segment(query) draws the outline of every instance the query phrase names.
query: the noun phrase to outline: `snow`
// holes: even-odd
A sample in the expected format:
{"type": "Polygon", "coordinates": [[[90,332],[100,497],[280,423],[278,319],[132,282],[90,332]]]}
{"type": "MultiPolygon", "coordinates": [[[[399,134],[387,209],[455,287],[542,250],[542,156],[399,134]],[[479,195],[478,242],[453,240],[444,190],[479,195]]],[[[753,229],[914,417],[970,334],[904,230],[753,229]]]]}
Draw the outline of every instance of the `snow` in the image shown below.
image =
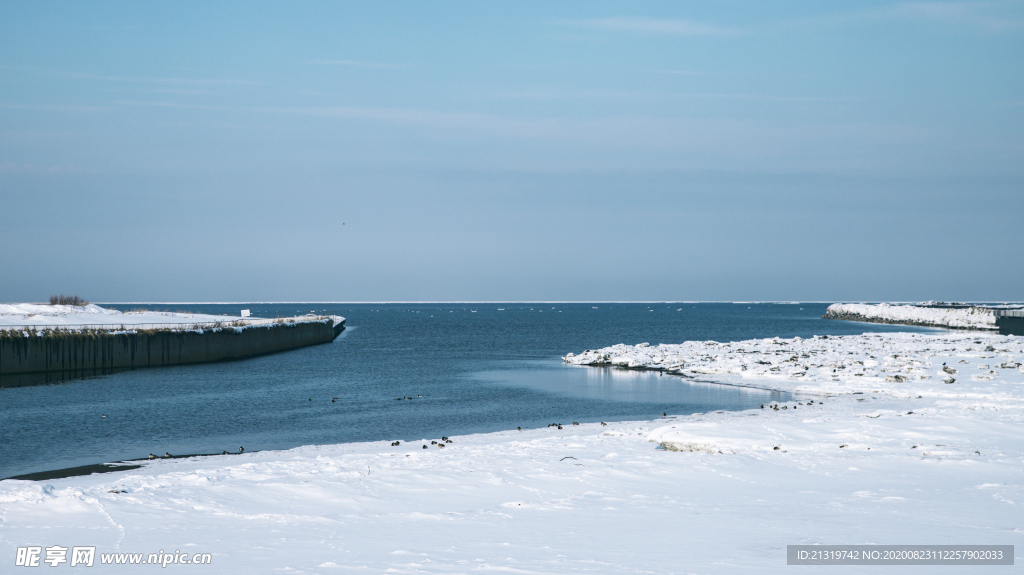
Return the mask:
{"type": "Polygon", "coordinates": [[[131,311],[125,312],[105,308],[92,304],[82,306],[35,304],[21,303],[19,304],[0,304],[0,326],[37,326],[42,327],[92,325],[109,325],[113,326],[147,324],[190,324],[210,322],[227,322],[243,319],[239,316],[223,316],[188,313],[149,311],[131,311]]]}
{"type": "MultiPolygon", "coordinates": [[[[206,327],[213,325],[226,324],[243,328],[268,325],[282,320],[271,318],[258,318],[235,316],[142,310],[125,312],[105,308],[92,304],[80,306],[19,303],[15,304],[0,304],[0,329],[25,328],[60,328],[73,330],[85,327],[94,328],[117,328],[121,326],[140,329],[181,327],[186,329],[206,327]]],[[[335,325],[345,321],[341,316],[307,316],[294,318],[285,318],[287,322],[333,320],[335,325]]]]}
{"type": "MultiPolygon", "coordinates": [[[[323,446],[203,458],[152,460],[138,470],[41,482],[0,481],[0,561],[12,565],[16,546],[93,545],[102,553],[209,552],[214,557],[202,572],[393,573],[693,573],[786,572],[786,544],[1024,544],[1024,376],[1018,363],[1024,355],[1024,337],[961,333],[895,334],[608,347],[565,357],[570,364],[612,364],[676,372],[680,378],[794,391],[797,399],[779,407],[607,424],[591,423],[456,437],[442,448],[429,442],[441,437],[323,446]],[[968,373],[990,374],[994,379],[975,382],[968,373]]],[[[864,571],[853,566],[829,568],[837,574],[864,571]]],[[[991,573],[1014,572],[1010,567],[987,567],[991,573]]]]}
{"type": "Polygon", "coordinates": [[[915,305],[871,304],[843,304],[837,303],[829,306],[824,317],[835,319],[849,319],[890,323],[956,328],[963,329],[996,330],[995,318],[991,309],[973,306],[960,308],[924,307],[915,305]]]}

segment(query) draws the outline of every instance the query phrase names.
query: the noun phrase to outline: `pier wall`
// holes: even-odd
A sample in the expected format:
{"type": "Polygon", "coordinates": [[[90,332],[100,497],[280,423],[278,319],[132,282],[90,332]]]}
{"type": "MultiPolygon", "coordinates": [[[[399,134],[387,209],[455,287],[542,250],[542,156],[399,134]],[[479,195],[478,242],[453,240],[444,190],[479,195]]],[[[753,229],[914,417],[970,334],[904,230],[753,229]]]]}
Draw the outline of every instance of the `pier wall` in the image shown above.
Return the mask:
{"type": "Polygon", "coordinates": [[[228,327],[200,330],[136,330],[124,332],[96,331],[43,331],[27,335],[20,332],[0,332],[0,375],[68,371],[130,369],[239,359],[330,342],[344,329],[344,321],[336,324],[330,319],[313,321],[288,322],[242,327],[228,327]]]}
{"type": "Polygon", "coordinates": [[[1000,334],[1007,335],[1024,335],[1024,317],[1018,316],[996,316],[996,324],[1000,334]]]}

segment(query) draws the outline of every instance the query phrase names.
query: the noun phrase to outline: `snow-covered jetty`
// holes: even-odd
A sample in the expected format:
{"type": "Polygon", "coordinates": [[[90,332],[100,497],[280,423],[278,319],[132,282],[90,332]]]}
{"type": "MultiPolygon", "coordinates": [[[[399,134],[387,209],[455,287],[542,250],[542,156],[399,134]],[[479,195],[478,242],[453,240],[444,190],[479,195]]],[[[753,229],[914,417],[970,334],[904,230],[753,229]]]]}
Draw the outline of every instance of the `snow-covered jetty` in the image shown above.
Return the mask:
{"type": "Polygon", "coordinates": [[[997,330],[996,317],[992,308],[977,306],[942,306],[926,305],[860,304],[849,304],[837,303],[829,306],[822,318],[878,323],[974,330],[997,330]]]}
{"type": "Polygon", "coordinates": [[[239,359],[330,342],[344,330],[345,319],[339,316],[307,316],[273,319],[148,311],[122,312],[93,305],[75,306],[28,304],[0,305],[0,375],[55,372],[88,372],[94,370],[129,369],[239,359]]]}

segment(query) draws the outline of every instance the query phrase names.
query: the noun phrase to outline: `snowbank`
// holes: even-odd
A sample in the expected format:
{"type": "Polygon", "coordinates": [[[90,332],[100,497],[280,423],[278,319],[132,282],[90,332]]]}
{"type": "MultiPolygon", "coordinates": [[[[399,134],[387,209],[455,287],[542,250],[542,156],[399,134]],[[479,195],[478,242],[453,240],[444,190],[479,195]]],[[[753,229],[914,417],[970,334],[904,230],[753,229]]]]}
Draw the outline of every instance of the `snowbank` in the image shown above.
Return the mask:
{"type": "MultiPolygon", "coordinates": [[[[441,437],[326,446],[203,458],[155,460],[133,471],[41,482],[0,481],[0,563],[13,566],[16,546],[96,545],[97,555],[115,553],[212,553],[212,563],[201,568],[204,573],[272,572],[462,573],[496,571],[520,573],[683,573],[786,572],[787,544],[1023,544],[1024,536],[1024,375],[1016,364],[1024,355],[1024,337],[952,333],[757,340],[736,343],[690,342],[677,346],[618,346],[566,357],[567,361],[665,369],[701,379],[798,391],[797,401],[743,412],[719,412],[626,423],[572,425],[457,437],[443,448],[430,442],[441,437]]],[[[835,573],[862,572],[858,567],[831,567],[835,573]]],[[[986,567],[986,572],[1011,573],[1010,567],[986,567]]]]}
{"type": "Polygon", "coordinates": [[[239,330],[252,327],[265,327],[279,323],[331,322],[336,326],[345,323],[345,318],[333,315],[323,316],[313,315],[284,318],[260,318],[175,312],[165,312],[144,310],[123,312],[90,304],[82,306],[35,304],[20,303],[16,304],[0,304],[0,330],[24,328],[59,328],[72,331],[84,328],[106,328],[117,329],[124,325],[126,332],[142,329],[178,328],[202,332],[204,328],[231,329],[239,330]]]}
{"type": "Polygon", "coordinates": [[[868,389],[884,388],[894,393],[904,387],[914,391],[922,380],[932,383],[957,377],[955,366],[936,365],[931,358],[959,355],[974,357],[1013,357],[1024,339],[1012,337],[994,338],[987,334],[957,334],[941,335],[896,333],[853,336],[816,336],[810,339],[787,339],[773,338],[721,343],[711,341],[651,346],[645,343],[632,346],[622,344],[565,356],[563,362],[578,365],[603,365],[660,370],[689,377],[702,377],[717,382],[815,394],[851,393],[868,389]]]}
{"type": "Polygon", "coordinates": [[[882,303],[883,304],[833,304],[828,307],[823,318],[882,323],[964,329],[987,330],[997,330],[995,319],[991,309],[973,306],[961,308],[927,307],[912,305],[894,305],[882,303]]]}
{"type": "Polygon", "coordinates": [[[93,326],[110,326],[150,324],[188,324],[237,321],[243,318],[236,316],[222,316],[201,314],[146,311],[132,311],[126,312],[103,308],[94,304],[82,306],[34,304],[21,303],[19,304],[0,304],[0,328],[8,326],[30,326],[47,327],[88,325],[93,326]]]}

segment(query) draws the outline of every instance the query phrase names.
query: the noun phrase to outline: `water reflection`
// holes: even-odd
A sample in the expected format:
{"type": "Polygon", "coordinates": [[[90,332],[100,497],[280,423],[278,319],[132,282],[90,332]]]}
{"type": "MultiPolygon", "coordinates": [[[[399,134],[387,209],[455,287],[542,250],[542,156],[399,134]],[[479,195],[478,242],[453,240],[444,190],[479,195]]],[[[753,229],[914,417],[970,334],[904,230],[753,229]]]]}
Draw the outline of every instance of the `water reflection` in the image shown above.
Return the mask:
{"type": "Polygon", "coordinates": [[[91,379],[131,370],[126,368],[118,369],[88,369],[30,373],[0,375],[0,389],[58,384],[75,380],[91,379]]]}
{"type": "Polygon", "coordinates": [[[683,411],[704,411],[708,409],[749,409],[771,401],[788,401],[790,394],[783,392],[725,385],[693,380],[656,371],[603,367],[567,365],[554,360],[522,362],[530,366],[524,370],[521,362],[517,369],[508,369],[484,371],[474,374],[475,378],[488,382],[529,388],[556,394],[591,400],[670,405],[681,407],[683,411]]]}

